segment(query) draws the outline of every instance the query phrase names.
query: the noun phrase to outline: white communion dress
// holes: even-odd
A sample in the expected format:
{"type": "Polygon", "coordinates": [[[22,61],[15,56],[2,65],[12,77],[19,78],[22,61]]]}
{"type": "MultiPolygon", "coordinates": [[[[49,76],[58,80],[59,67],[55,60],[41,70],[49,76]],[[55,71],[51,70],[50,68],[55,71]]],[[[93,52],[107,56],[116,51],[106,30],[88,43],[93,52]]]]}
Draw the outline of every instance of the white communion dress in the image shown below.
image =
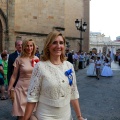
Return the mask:
{"type": "Polygon", "coordinates": [[[38,104],[37,109],[35,114],[38,119],[39,120],[72,120],[70,104],[70,100],[78,99],[79,98],[79,94],[77,89],[76,80],[74,69],[72,64],[67,61],[64,61],[62,64],[58,65],[54,65],[49,61],[41,61],[35,65],[31,78],[31,82],[28,90],[28,94],[27,98],[28,102],[38,102],[38,104]],[[67,70],[72,69],[73,85],[71,86],[69,85],[69,81],[66,75],[65,76],[65,71],[69,71],[67,70]]]}
{"type": "Polygon", "coordinates": [[[110,67],[110,63],[105,63],[105,64],[101,73],[101,76],[107,76],[105,77],[109,76],[107,77],[112,76],[113,76],[113,72],[111,68],[110,67]]]}
{"type": "Polygon", "coordinates": [[[90,63],[87,70],[87,76],[96,76],[96,73],[95,64],[94,60],[90,59],[90,63]]]}

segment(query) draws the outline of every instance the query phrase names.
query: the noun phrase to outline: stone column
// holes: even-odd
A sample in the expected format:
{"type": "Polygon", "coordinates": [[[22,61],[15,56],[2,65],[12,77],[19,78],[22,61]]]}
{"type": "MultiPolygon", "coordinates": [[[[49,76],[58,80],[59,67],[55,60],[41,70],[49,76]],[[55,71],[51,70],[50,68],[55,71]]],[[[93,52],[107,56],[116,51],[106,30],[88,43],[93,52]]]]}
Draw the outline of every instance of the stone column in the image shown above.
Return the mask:
{"type": "Polygon", "coordinates": [[[14,24],[15,20],[14,22],[15,14],[15,0],[9,0],[8,3],[9,1],[8,6],[8,12],[9,10],[8,15],[8,23],[9,29],[8,27],[9,33],[9,42],[8,43],[9,47],[9,51],[10,53],[14,51],[15,45],[14,47],[15,43],[15,37],[14,28],[14,24]]]}
{"type": "Polygon", "coordinates": [[[87,24],[87,28],[84,34],[83,35],[84,40],[83,41],[83,51],[88,52],[89,52],[89,38],[90,24],[90,19],[89,21],[90,17],[90,14],[89,16],[90,10],[90,0],[83,0],[84,2],[84,20],[87,24]]]}

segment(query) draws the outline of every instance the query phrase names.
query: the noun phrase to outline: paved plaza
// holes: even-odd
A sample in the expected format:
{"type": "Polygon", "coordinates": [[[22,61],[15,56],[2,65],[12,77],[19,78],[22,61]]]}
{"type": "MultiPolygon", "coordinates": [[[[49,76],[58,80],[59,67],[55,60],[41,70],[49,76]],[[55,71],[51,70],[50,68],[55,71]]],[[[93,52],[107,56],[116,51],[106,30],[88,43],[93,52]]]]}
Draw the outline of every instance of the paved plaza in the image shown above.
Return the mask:
{"type": "MultiPolygon", "coordinates": [[[[112,67],[114,75],[113,77],[100,77],[100,80],[98,80],[94,77],[87,77],[86,74],[87,68],[81,70],[81,69],[77,72],[76,72],[78,88],[80,96],[79,102],[80,101],[81,110],[83,117],[87,118],[87,120],[120,120],[120,68],[117,63],[112,62],[112,67]]],[[[15,120],[16,118],[11,116],[11,111],[12,105],[10,100],[1,101],[0,99],[0,120],[15,120]]],[[[77,120],[75,116],[75,114],[72,110],[72,113],[74,120],[77,120]]]]}

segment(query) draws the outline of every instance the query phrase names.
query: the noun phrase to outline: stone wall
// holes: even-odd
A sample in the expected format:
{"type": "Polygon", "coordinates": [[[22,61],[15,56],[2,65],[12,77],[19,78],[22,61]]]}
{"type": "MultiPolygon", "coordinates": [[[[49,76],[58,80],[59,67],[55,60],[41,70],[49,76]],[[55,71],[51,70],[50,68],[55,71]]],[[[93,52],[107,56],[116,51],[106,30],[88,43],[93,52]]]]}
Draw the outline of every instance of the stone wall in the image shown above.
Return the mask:
{"type": "Polygon", "coordinates": [[[2,9],[2,10],[7,17],[7,5],[6,0],[0,0],[0,9],[2,9]]]}
{"type": "Polygon", "coordinates": [[[83,0],[73,0],[75,1],[71,0],[65,0],[65,20],[64,18],[65,26],[65,35],[67,39],[68,43],[69,41],[70,46],[70,50],[79,51],[79,46],[78,42],[79,44],[79,39],[77,38],[80,38],[80,34],[78,30],[76,28],[75,24],[75,20],[78,19],[84,18],[84,13],[83,13],[84,11],[83,6],[84,8],[83,0]]]}
{"type": "Polygon", "coordinates": [[[9,3],[8,9],[9,13],[8,11],[8,21],[9,35],[9,39],[8,46],[9,44],[8,50],[10,53],[15,50],[15,44],[14,44],[16,39],[15,34],[14,28],[15,22],[15,0],[9,0],[9,1],[8,5],[9,3]]]}
{"type": "Polygon", "coordinates": [[[6,0],[0,0],[0,21],[2,26],[0,27],[2,27],[1,30],[3,31],[0,31],[0,52],[1,52],[5,49],[7,45],[6,40],[7,42],[7,36],[6,32],[7,28],[7,4],[6,0]]]}
{"type": "MultiPolygon", "coordinates": [[[[8,47],[7,47],[10,52],[14,51],[14,43],[17,38],[23,39],[27,37],[34,38],[41,51],[43,48],[44,39],[45,39],[48,33],[54,29],[59,29],[63,33],[70,45],[70,50],[73,50],[78,51],[79,49],[79,42],[80,34],[78,30],[76,29],[75,24],[75,20],[78,19],[82,19],[86,21],[88,25],[87,31],[84,34],[84,43],[83,47],[86,52],[88,48],[89,49],[89,23],[89,0],[41,0],[9,0],[8,12],[8,16],[9,36],[9,40],[7,46],[10,46],[8,47]]],[[[5,13],[6,9],[2,8],[5,13]]],[[[0,1],[0,5],[2,4],[0,1]]],[[[5,0],[0,0],[3,1],[5,0]]]]}
{"type": "Polygon", "coordinates": [[[85,32],[83,38],[84,36],[83,43],[83,51],[89,52],[89,39],[90,25],[90,0],[84,0],[84,20],[87,24],[87,28],[85,32]]]}
{"type": "Polygon", "coordinates": [[[48,34],[53,28],[54,27],[64,27],[64,0],[20,0],[15,2],[15,31],[22,31],[26,32],[35,33],[48,34]]]}

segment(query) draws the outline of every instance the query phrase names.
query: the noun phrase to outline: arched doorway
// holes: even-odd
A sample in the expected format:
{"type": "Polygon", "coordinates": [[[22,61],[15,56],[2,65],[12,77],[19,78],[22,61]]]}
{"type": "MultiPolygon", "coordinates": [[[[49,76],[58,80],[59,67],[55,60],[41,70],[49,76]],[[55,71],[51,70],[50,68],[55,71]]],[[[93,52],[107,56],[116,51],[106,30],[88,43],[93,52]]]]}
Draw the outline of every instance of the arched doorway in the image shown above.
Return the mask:
{"type": "Polygon", "coordinates": [[[1,20],[0,21],[0,54],[2,51],[2,43],[3,33],[2,35],[3,32],[1,20]]]}

